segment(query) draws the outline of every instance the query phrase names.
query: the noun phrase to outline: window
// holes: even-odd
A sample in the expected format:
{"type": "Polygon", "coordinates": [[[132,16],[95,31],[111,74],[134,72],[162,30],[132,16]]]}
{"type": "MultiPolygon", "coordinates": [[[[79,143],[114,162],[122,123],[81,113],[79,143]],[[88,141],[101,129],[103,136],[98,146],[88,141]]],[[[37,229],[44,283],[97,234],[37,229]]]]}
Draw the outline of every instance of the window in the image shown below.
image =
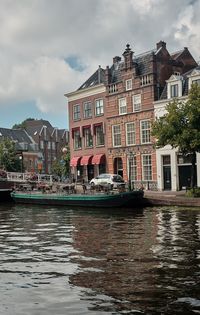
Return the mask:
{"type": "Polygon", "coordinates": [[[50,151],[51,147],[51,143],[52,142],[48,141],[48,148],[50,151]]]}
{"type": "Polygon", "coordinates": [[[79,120],[80,118],[80,105],[74,105],[73,110],[73,120],[79,120]]]}
{"type": "Polygon", "coordinates": [[[52,142],[52,150],[55,150],[55,142],[52,142]]]}
{"type": "Polygon", "coordinates": [[[142,144],[149,143],[150,143],[150,121],[148,120],[144,120],[146,121],[142,121],[140,122],[141,132],[141,142],[142,144]]]}
{"type": "Polygon", "coordinates": [[[93,145],[93,138],[91,132],[91,128],[84,128],[85,145],[85,147],[92,147],[93,145]]]}
{"type": "Polygon", "coordinates": [[[97,146],[104,145],[105,143],[104,135],[103,130],[103,125],[100,125],[95,127],[96,137],[96,144],[97,146]]]}
{"type": "Polygon", "coordinates": [[[174,84],[172,85],[171,85],[170,89],[171,87],[171,98],[178,97],[178,84],[174,84]]]}
{"type": "Polygon", "coordinates": [[[135,145],[135,123],[131,122],[132,123],[127,123],[126,126],[126,141],[127,145],[135,145]]]}
{"type": "Polygon", "coordinates": [[[126,114],[127,110],[126,105],[126,98],[121,98],[118,100],[119,108],[119,115],[121,115],[126,114]]]}
{"type": "Polygon", "coordinates": [[[134,112],[142,110],[141,109],[141,94],[136,94],[138,95],[133,95],[133,110],[134,112]]]}
{"type": "Polygon", "coordinates": [[[132,88],[132,79],[128,79],[130,80],[126,80],[126,91],[129,90],[133,89],[132,88]]]}
{"type": "Polygon", "coordinates": [[[80,130],[74,130],[74,149],[77,150],[75,149],[80,149],[82,145],[81,143],[80,130]]]}
{"type": "Polygon", "coordinates": [[[104,113],[103,99],[99,99],[95,101],[95,114],[96,116],[103,115],[104,113]]]}
{"type": "Polygon", "coordinates": [[[121,130],[120,125],[115,125],[113,126],[112,127],[112,131],[113,141],[113,145],[114,147],[121,146],[121,130]]]}
{"type": "Polygon", "coordinates": [[[152,180],[152,166],[151,155],[143,155],[142,157],[143,173],[143,180],[147,180],[148,181],[152,180]]]}
{"type": "Polygon", "coordinates": [[[135,155],[131,157],[130,156],[128,161],[129,165],[128,163],[129,169],[129,174],[131,181],[136,181],[137,179],[137,166],[136,157],[135,155]]]}
{"type": "Polygon", "coordinates": [[[84,118],[91,118],[92,116],[92,109],[91,102],[87,102],[85,103],[84,104],[84,118]]]}
{"type": "Polygon", "coordinates": [[[197,80],[192,80],[192,84],[198,84],[196,85],[200,86],[200,79],[195,79],[197,80]]]}

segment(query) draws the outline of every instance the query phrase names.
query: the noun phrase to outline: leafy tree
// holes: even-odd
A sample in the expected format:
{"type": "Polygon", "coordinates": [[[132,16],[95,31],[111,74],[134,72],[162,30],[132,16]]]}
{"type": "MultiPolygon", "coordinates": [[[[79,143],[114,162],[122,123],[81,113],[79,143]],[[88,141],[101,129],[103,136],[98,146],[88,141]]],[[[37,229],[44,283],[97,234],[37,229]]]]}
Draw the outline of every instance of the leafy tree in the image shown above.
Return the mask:
{"type": "Polygon", "coordinates": [[[0,167],[7,171],[16,172],[21,171],[21,162],[16,154],[15,145],[10,139],[5,139],[0,142],[0,167]]]}
{"type": "Polygon", "coordinates": [[[191,187],[194,188],[196,177],[196,170],[195,166],[196,158],[196,152],[200,152],[200,87],[196,84],[192,84],[188,97],[187,101],[179,101],[176,99],[168,104],[166,107],[166,114],[158,119],[153,123],[152,130],[152,135],[156,137],[156,147],[158,148],[162,147],[166,145],[170,145],[174,148],[178,147],[180,152],[184,155],[190,154],[191,158],[192,167],[191,174],[191,187]]]}
{"type": "Polygon", "coordinates": [[[22,122],[18,124],[13,125],[12,129],[25,129],[26,127],[26,122],[29,121],[33,121],[36,119],[32,118],[28,118],[22,122]]]}
{"type": "Polygon", "coordinates": [[[62,157],[61,155],[61,160],[57,161],[58,160],[54,161],[54,162],[52,166],[52,173],[59,176],[60,177],[65,176],[69,176],[70,170],[70,153],[69,148],[67,148],[67,152],[63,152],[62,157]]]}

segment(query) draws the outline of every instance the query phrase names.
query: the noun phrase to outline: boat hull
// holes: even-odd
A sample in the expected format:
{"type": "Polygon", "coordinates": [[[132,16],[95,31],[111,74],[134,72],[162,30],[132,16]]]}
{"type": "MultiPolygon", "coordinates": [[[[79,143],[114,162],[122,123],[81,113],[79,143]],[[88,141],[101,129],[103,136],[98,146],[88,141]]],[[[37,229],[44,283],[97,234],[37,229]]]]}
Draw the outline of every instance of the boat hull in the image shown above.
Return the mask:
{"type": "Polygon", "coordinates": [[[46,205],[67,206],[92,207],[110,208],[113,207],[137,207],[142,205],[143,201],[143,191],[133,191],[131,192],[126,192],[114,194],[106,194],[82,195],[77,194],[61,195],[51,194],[27,193],[23,193],[15,192],[11,193],[11,196],[16,203],[20,203],[46,205]]]}

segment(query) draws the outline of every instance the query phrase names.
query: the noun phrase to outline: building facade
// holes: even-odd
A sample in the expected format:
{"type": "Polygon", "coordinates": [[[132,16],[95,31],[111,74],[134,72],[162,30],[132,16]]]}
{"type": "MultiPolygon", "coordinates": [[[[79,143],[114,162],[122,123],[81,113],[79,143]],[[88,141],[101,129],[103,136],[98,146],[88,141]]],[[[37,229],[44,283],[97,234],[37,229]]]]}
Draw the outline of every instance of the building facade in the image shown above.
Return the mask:
{"type": "Polygon", "coordinates": [[[154,118],[154,101],[158,100],[164,89],[166,80],[174,73],[183,73],[195,67],[196,63],[187,48],[179,52],[172,54],[168,52],[165,42],[160,41],[155,48],[145,53],[135,56],[129,45],[127,45],[122,57],[117,56],[113,58],[113,63],[105,69],[99,68],[77,91],[67,94],[69,109],[69,125],[71,137],[70,145],[71,157],[71,165],[74,169],[73,172],[83,176],[87,180],[101,172],[116,173],[122,175],[125,180],[131,180],[133,185],[137,187],[145,186],[148,189],[157,189],[157,181],[156,154],[154,147],[154,140],[151,136],[151,125],[154,118]],[[98,172],[93,171],[91,174],[81,173],[77,166],[84,166],[84,162],[88,165],[94,165],[94,156],[98,155],[105,156],[105,163],[104,168],[98,168],[98,172]],[[97,125],[101,123],[104,136],[104,145],[100,148],[96,146],[95,138],[97,125]],[[102,117],[97,117],[96,112],[96,100],[102,99],[104,111],[102,117]],[[91,128],[91,144],[88,148],[86,141],[88,133],[84,132],[87,128],[91,128]],[[90,117],[85,117],[85,112],[89,107],[90,113],[90,117]],[[76,146],[76,142],[79,142],[79,147],[76,146]]]}
{"type": "Polygon", "coordinates": [[[52,170],[52,166],[55,161],[60,161],[63,154],[62,149],[68,147],[69,137],[69,132],[65,129],[60,129],[53,127],[48,121],[40,119],[42,120],[27,120],[25,127],[26,131],[34,140],[38,147],[39,153],[40,151],[40,156],[38,160],[37,168],[37,172],[48,174],[51,174],[52,170]]]}
{"type": "MultiPolygon", "coordinates": [[[[185,189],[190,186],[191,182],[191,167],[192,167],[190,155],[184,156],[179,152],[178,148],[173,149],[168,145],[164,147],[156,150],[157,170],[157,174],[158,190],[170,190],[174,191],[178,190],[185,189]]],[[[156,101],[154,104],[155,116],[158,118],[162,117],[166,112],[166,105],[175,98],[182,102],[186,101],[192,83],[196,83],[200,85],[200,66],[197,67],[181,75],[180,73],[176,73],[170,76],[167,81],[163,92],[159,101],[156,101]]],[[[199,188],[200,185],[200,155],[198,152],[196,155],[196,183],[199,188]]]]}

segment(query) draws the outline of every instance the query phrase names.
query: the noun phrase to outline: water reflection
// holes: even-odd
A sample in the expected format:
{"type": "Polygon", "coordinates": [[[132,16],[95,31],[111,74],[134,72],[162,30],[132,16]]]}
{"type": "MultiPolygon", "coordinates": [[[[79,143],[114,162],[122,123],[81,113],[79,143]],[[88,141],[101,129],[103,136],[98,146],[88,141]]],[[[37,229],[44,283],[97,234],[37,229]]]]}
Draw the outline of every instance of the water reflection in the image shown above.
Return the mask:
{"type": "Polygon", "coordinates": [[[133,211],[118,209],[108,211],[42,207],[10,206],[1,205],[0,214],[0,314],[70,314],[96,314],[194,314],[200,311],[199,283],[200,265],[200,210],[185,210],[166,208],[148,209],[133,211]]]}

